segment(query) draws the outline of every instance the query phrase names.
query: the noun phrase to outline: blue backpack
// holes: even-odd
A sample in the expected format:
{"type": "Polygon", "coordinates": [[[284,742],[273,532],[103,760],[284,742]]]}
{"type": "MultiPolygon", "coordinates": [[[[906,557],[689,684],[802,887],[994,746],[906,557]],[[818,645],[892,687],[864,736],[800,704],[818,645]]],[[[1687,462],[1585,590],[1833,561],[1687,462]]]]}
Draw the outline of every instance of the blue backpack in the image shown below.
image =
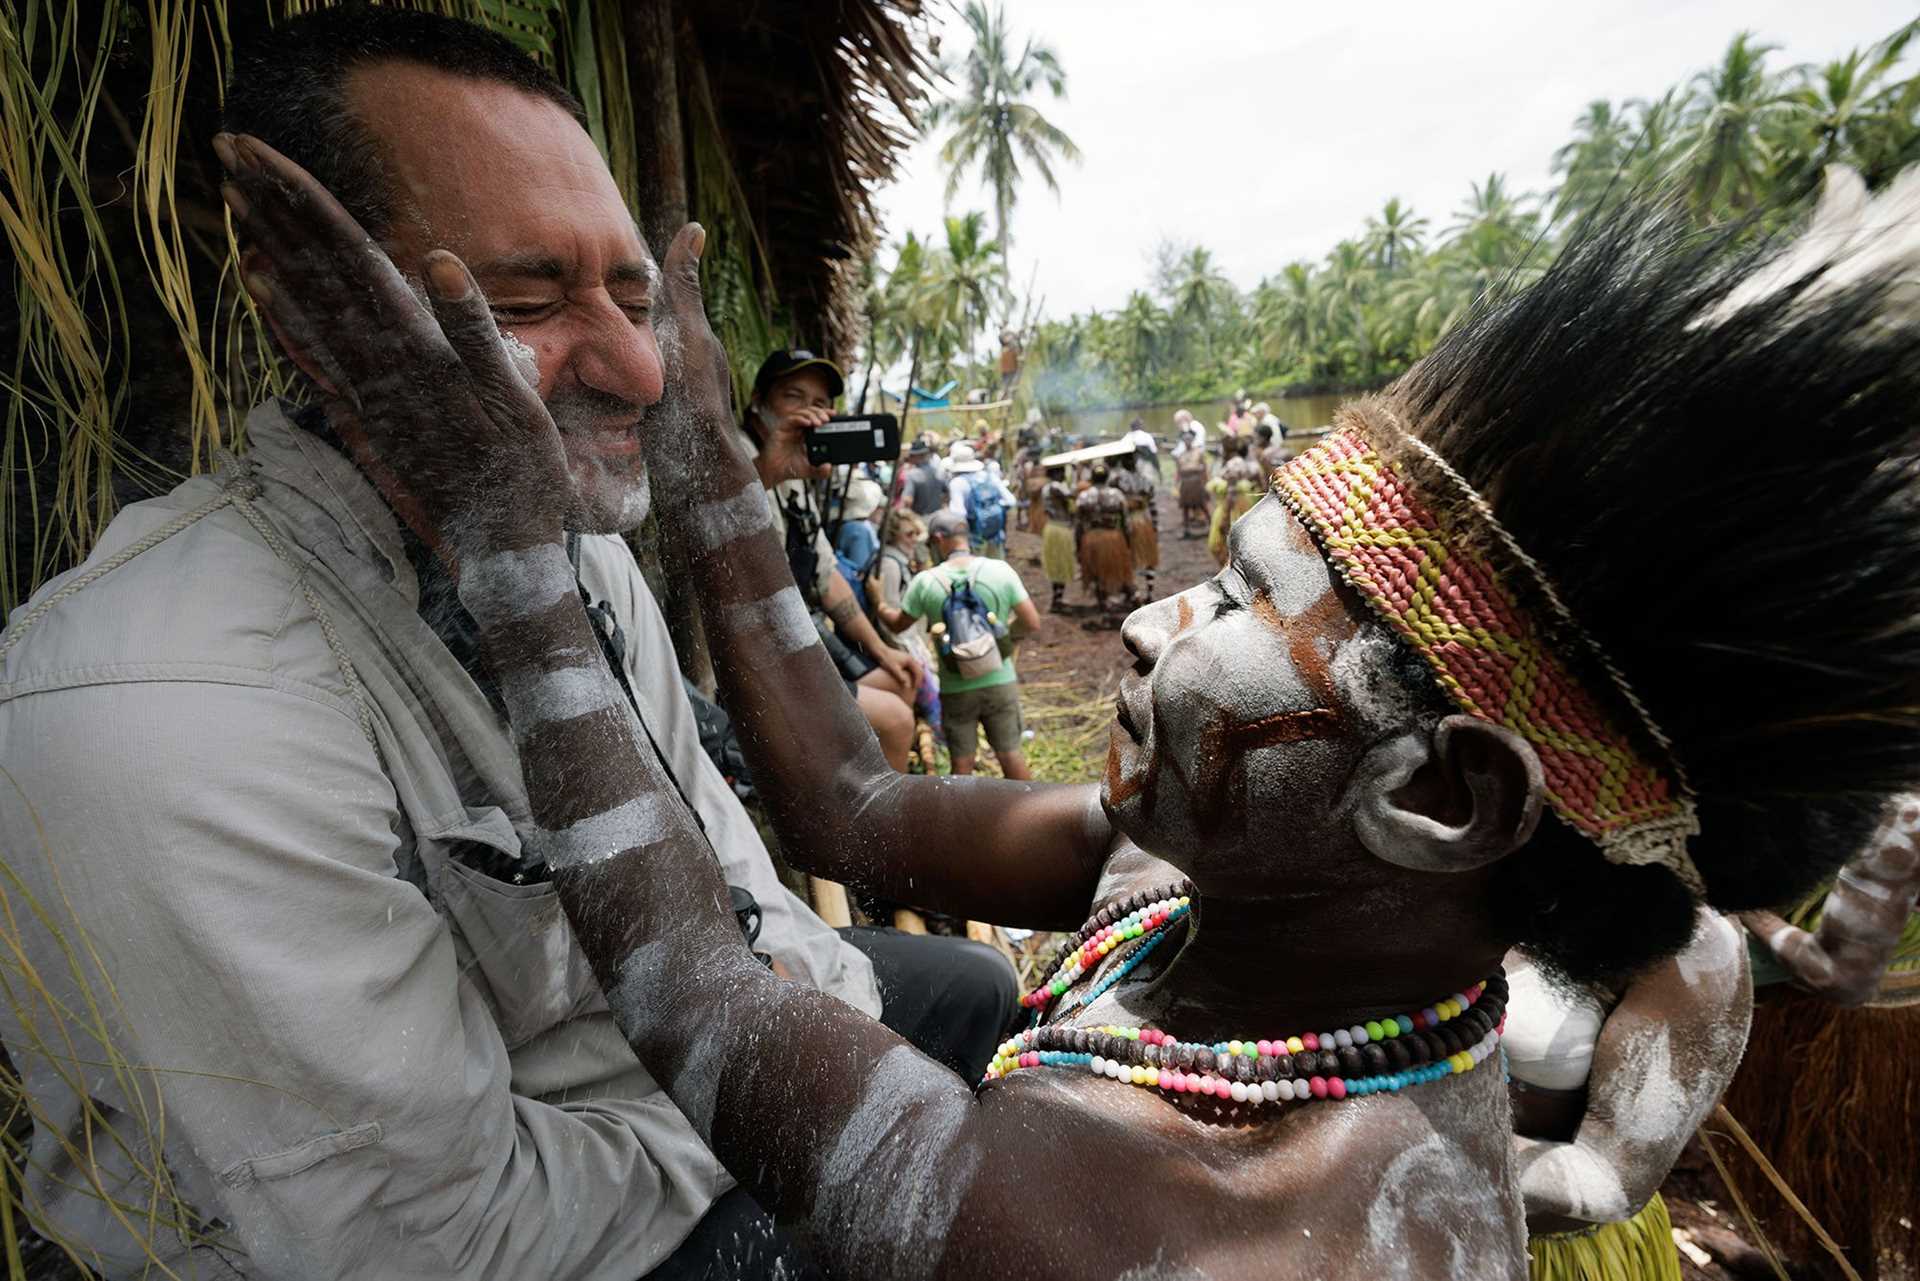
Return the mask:
{"type": "Polygon", "coordinates": [[[1000,486],[988,472],[982,471],[969,483],[966,493],[965,507],[970,533],[976,542],[985,543],[998,542],[1004,538],[1005,526],[1005,506],[1000,486]]]}
{"type": "Polygon", "coordinates": [[[950,589],[942,608],[942,622],[934,630],[941,658],[962,678],[985,676],[999,669],[1002,662],[1000,642],[1009,633],[1005,621],[997,618],[975,591],[972,574],[966,574],[956,583],[949,579],[950,589]]]}

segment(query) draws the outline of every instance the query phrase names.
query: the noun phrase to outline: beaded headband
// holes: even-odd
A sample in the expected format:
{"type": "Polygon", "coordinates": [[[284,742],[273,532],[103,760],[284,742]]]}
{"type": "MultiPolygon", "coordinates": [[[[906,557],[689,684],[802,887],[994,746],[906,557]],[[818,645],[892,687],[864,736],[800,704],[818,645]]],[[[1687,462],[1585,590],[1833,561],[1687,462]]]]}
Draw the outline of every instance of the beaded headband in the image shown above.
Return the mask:
{"type": "Polygon", "coordinates": [[[1542,567],[1521,549],[1481,495],[1437,453],[1380,411],[1363,416],[1348,409],[1331,436],[1274,471],[1273,490],[1310,530],[1329,564],[1424,661],[1461,711],[1516,732],[1535,749],[1543,769],[1548,803],[1557,815],[1596,843],[1611,863],[1666,866],[1702,901],[1705,885],[1685,846],[1698,829],[1694,798],[1668,740],[1615,666],[1567,609],[1542,567]],[[1649,758],[1562,659],[1471,537],[1476,531],[1491,535],[1530,578],[1534,593],[1554,615],[1556,633],[1578,639],[1622,706],[1634,711],[1643,735],[1666,754],[1661,762],[1649,758]],[[1402,471],[1371,442],[1367,428],[1387,427],[1445,478],[1464,512],[1441,519],[1417,494],[1402,471]],[[1484,530],[1466,528],[1473,516],[1484,530]]]}

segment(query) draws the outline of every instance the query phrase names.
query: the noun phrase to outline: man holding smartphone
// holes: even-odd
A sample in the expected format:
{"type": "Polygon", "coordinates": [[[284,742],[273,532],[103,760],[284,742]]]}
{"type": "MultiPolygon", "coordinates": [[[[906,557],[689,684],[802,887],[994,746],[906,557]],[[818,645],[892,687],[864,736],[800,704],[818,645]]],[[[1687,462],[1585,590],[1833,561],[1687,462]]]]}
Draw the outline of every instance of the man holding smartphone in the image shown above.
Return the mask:
{"type": "Polygon", "coordinates": [[[784,539],[795,580],[810,608],[833,622],[828,646],[892,767],[905,772],[913,733],[913,700],[921,679],[921,667],[911,656],[884,643],[839,571],[833,546],[826,536],[813,483],[827,478],[831,466],[808,461],[807,434],[827,423],[844,388],[844,376],[833,362],[804,349],[780,349],[768,355],[757,373],[743,428],[758,450],[756,465],[768,494],[774,528],[784,539]]]}

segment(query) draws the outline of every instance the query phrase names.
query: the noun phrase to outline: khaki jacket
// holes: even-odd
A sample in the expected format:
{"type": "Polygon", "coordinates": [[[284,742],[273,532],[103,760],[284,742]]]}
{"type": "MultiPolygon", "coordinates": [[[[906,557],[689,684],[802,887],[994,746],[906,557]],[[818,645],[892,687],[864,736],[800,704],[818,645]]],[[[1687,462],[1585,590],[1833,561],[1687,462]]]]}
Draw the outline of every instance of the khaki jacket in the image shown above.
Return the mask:
{"type": "MultiPolygon", "coordinates": [[[[636,1281],[680,1241],[730,1179],[622,1041],[550,886],[489,879],[453,857],[467,842],[517,857],[529,815],[517,755],[488,701],[416,611],[417,583],[389,509],[349,461],[267,404],[249,418],[256,527],[239,505],[222,505],[75,591],[85,573],[221,495],[235,468],[121,512],[86,565],[48,585],[13,618],[0,671],[0,887],[46,994],[11,976],[0,1031],[39,1117],[27,1196],[109,1276],[136,1275],[149,1251],[183,1276],[301,1278],[599,1278],[636,1281]]],[[[765,911],[761,944],[798,976],[875,1016],[880,1005],[869,963],[780,885],[746,813],[701,750],[662,619],[626,547],[616,538],[583,539],[582,579],[622,622],[630,685],[734,883],[752,890],[765,911]]]]}

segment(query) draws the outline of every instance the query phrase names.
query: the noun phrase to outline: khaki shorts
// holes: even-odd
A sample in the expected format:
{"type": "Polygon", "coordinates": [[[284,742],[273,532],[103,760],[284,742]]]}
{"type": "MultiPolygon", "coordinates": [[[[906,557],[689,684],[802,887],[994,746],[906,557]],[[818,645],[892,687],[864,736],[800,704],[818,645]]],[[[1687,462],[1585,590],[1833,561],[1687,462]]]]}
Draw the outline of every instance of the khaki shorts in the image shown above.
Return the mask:
{"type": "Polygon", "coordinates": [[[1018,680],[977,689],[941,694],[941,707],[943,733],[950,755],[954,757],[974,757],[978,751],[977,728],[984,724],[989,744],[997,756],[1021,749],[1023,731],[1018,680]]]}

